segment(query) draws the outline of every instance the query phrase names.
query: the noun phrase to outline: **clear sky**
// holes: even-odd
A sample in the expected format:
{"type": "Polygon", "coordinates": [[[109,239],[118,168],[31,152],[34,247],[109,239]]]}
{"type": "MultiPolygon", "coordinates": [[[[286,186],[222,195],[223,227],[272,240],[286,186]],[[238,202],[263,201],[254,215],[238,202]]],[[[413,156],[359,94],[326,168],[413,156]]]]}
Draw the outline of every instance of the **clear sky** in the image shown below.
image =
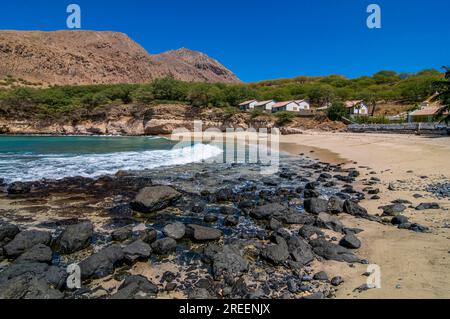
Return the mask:
{"type": "Polygon", "coordinates": [[[439,68],[450,63],[450,1],[446,0],[220,0],[67,0],[15,0],[0,2],[0,29],[33,30],[53,30],[66,29],[66,6],[71,3],[80,4],[82,11],[82,29],[119,31],[127,34],[152,53],[185,47],[203,52],[218,60],[233,71],[244,81],[250,81],[307,75],[341,74],[350,77],[372,74],[380,70],[395,70],[401,72],[412,72],[427,68],[439,68]],[[367,18],[366,7],[372,3],[379,4],[382,10],[382,29],[368,29],[366,23],[367,18]]]}

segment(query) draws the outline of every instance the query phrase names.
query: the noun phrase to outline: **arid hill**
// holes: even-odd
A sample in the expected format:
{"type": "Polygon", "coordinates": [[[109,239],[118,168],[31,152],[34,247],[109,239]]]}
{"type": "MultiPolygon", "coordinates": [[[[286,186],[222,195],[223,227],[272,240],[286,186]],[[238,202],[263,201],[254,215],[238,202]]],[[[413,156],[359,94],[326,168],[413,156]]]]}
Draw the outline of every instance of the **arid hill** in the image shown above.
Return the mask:
{"type": "Polygon", "coordinates": [[[104,84],[127,83],[142,83],[166,76],[172,76],[176,79],[188,81],[217,82],[232,83],[239,82],[238,78],[230,71],[218,62],[202,53],[186,49],[165,52],[161,54],[152,55],[123,33],[111,32],[83,31],[58,31],[52,32],[30,31],[0,31],[0,80],[8,76],[34,83],[66,85],[71,84],[104,84]]]}

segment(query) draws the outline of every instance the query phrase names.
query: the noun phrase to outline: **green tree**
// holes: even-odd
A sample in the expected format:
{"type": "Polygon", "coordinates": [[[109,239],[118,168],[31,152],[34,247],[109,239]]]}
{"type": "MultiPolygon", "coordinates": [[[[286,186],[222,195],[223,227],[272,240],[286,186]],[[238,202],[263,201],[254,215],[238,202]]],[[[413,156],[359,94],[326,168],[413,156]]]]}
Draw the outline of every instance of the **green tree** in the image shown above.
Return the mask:
{"type": "Polygon", "coordinates": [[[447,126],[450,120],[450,67],[444,65],[443,69],[445,70],[445,80],[439,81],[434,82],[434,88],[437,88],[438,94],[434,100],[440,100],[443,105],[438,112],[438,116],[443,116],[442,121],[446,121],[447,126]]]}
{"type": "Polygon", "coordinates": [[[343,103],[339,102],[334,102],[332,106],[331,107],[327,109],[327,116],[330,120],[335,121],[339,121],[348,114],[347,108],[345,107],[343,103]]]}

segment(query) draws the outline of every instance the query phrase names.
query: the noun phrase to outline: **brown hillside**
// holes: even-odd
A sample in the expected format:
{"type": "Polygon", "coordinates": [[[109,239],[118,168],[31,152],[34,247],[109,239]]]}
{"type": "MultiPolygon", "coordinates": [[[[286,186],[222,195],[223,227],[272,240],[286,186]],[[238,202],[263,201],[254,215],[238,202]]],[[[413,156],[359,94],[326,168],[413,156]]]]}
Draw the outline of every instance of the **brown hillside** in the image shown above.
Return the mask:
{"type": "Polygon", "coordinates": [[[102,84],[125,83],[142,83],[166,76],[172,76],[177,79],[188,81],[217,82],[234,83],[240,81],[235,75],[218,62],[199,52],[183,49],[152,55],[123,33],[88,31],[60,31],[52,32],[30,31],[0,31],[0,80],[10,75],[14,78],[36,83],[65,85],[63,84],[102,84]]]}

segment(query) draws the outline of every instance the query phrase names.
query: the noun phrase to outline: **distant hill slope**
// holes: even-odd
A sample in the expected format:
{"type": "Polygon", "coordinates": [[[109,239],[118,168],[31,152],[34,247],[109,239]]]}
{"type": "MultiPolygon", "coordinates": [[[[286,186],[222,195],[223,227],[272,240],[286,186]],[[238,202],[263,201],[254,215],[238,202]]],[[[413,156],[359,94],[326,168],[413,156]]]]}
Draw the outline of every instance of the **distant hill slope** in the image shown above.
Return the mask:
{"type": "Polygon", "coordinates": [[[52,32],[30,31],[0,31],[0,79],[10,76],[35,83],[66,85],[71,84],[104,84],[127,83],[142,83],[170,75],[179,80],[190,81],[236,83],[240,81],[234,74],[218,62],[202,53],[186,49],[171,51],[155,55],[151,55],[143,48],[123,33],[88,31],[58,31],[52,32]]]}

